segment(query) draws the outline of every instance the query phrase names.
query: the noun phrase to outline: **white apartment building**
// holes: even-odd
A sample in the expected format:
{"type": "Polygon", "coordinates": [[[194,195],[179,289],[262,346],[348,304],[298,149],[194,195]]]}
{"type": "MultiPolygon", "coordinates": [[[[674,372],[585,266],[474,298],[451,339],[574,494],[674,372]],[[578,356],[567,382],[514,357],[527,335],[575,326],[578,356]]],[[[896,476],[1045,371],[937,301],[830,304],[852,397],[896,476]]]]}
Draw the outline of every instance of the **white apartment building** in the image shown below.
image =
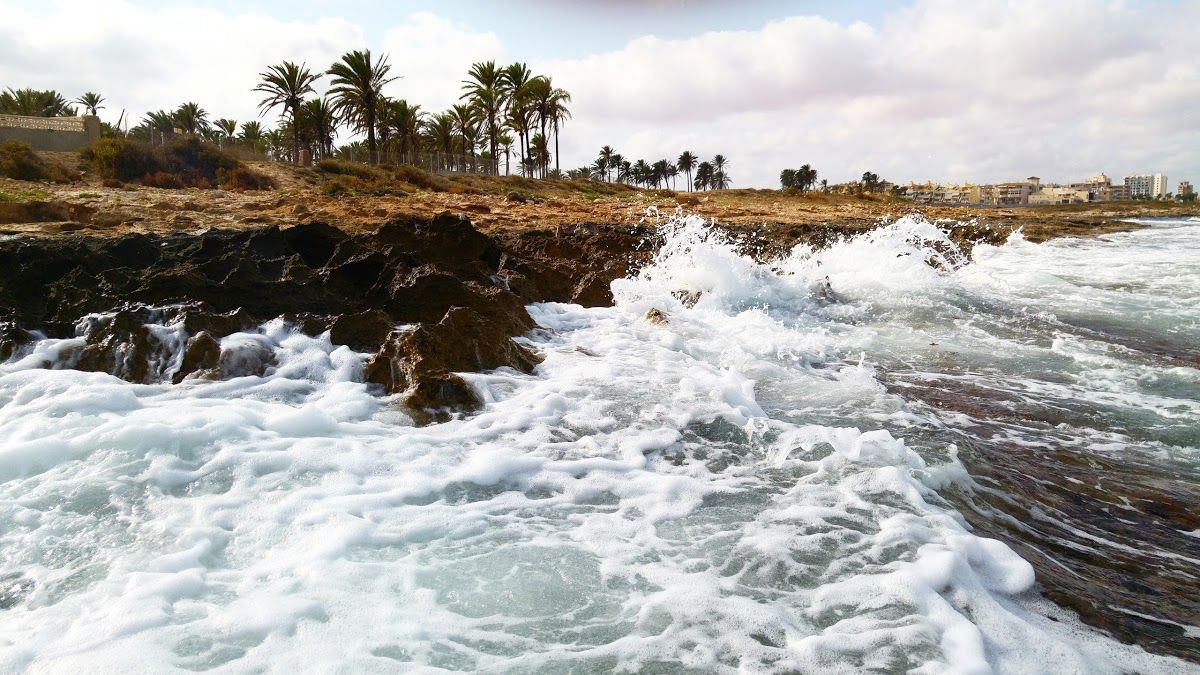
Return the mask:
{"type": "Polygon", "coordinates": [[[1169,190],[1167,175],[1159,173],[1154,174],[1141,174],[1124,177],[1124,184],[1129,191],[1130,198],[1137,198],[1142,197],[1155,199],[1165,197],[1169,190]]]}

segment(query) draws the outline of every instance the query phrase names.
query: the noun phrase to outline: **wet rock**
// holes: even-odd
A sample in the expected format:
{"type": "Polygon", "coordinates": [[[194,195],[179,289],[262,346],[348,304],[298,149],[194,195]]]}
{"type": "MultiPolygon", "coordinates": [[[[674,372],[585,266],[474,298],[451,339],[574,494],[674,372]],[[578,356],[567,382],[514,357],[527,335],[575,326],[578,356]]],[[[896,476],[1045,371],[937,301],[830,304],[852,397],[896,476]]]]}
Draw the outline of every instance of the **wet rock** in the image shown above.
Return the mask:
{"type": "Polygon", "coordinates": [[[207,332],[201,332],[188,340],[180,367],[173,377],[173,383],[177,384],[193,374],[197,374],[201,377],[211,377],[218,374],[221,352],[220,342],[207,332]]]}
{"type": "Polygon", "coordinates": [[[645,319],[650,323],[658,325],[667,325],[669,321],[665,313],[657,308],[652,308],[646,312],[645,319]]]}
{"type": "Polygon", "coordinates": [[[110,316],[92,318],[84,324],[83,331],[86,341],[74,364],[74,369],[93,372],[104,372],[134,383],[151,383],[154,374],[151,370],[152,361],[159,361],[170,356],[169,349],[158,340],[145,325],[150,318],[145,310],[124,310],[110,316]]]}
{"type": "Polygon", "coordinates": [[[232,344],[227,343],[221,347],[217,365],[217,371],[221,379],[228,379],[250,375],[257,376],[262,376],[266,373],[267,369],[276,365],[275,355],[272,349],[261,340],[248,339],[232,344]]]}
{"type": "Polygon", "coordinates": [[[365,370],[366,381],[382,385],[389,393],[405,393],[406,403],[415,408],[432,408],[473,409],[480,403],[472,392],[468,398],[469,387],[458,386],[450,374],[454,372],[479,371],[507,367],[530,373],[541,359],[531,351],[513,341],[508,332],[474,309],[457,307],[451,309],[437,324],[421,324],[411,329],[393,332],[379,352],[368,361],[365,370]],[[447,394],[443,399],[436,394],[444,389],[447,394]],[[440,383],[437,387],[425,383],[429,381],[440,383]]]}
{"type": "Polygon", "coordinates": [[[33,341],[34,337],[33,335],[11,322],[0,322],[0,362],[8,360],[23,346],[33,341]]]}

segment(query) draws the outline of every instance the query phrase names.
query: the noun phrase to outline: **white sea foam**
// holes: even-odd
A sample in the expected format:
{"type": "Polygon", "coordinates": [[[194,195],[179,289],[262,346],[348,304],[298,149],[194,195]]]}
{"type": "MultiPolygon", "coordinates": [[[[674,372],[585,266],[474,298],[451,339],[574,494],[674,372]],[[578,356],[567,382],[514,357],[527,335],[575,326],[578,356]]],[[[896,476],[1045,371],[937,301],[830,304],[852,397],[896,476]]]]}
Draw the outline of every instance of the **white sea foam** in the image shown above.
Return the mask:
{"type": "MultiPolygon", "coordinates": [[[[45,369],[80,340],[42,341],[31,353],[0,368],[0,547],[0,671],[109,672],[218,669],[226,671],[392,671],[398,668],[530,672],[600,671],[1051,672],[1184,671],[1186,665],[1111,641],[1035,595],[1033,568],[1002,543],[972,534],[935,490],[968,480],[952,446],[912,446],[899,435],[924,420],[880,383],[875,365],[936,341],[985,354],[992,327],[973,332],[967,298],[1028,292],[1026,310],[1058,313],[1062,307],[1027,290],[1042,248],[1019,241],[981,251],[971,266],[937,227],[914,217],[819,252],[803,248],[772,264],[756,263],[695,217],[670,222],[665,244],[649,268],[614,285],[616,307],[588,309],[549,302],[529,309],[544,329],[523,339],[546,357],[533,376],[503,370],[466,376],[490,403],[476,416],[415,428],[393,401],[376,396],[360,382],[363,356],[277,322],[223,339],[223,348],[250,358],[264,349],[276,357],[262,376],[137,386],[103,374],[45,369]],[[651,307],[666,313],[667,324],[644,319],[651,307]]],[[[1114,389],[1129,381],[1120,357],[1066,339],[1024,347],[1032,359],[1050,354],[1109,373],[1114,389]]],[[[1189,417],[1197,411],[1183,390],[1157,393],[1150,407],[1189,417]]]]}

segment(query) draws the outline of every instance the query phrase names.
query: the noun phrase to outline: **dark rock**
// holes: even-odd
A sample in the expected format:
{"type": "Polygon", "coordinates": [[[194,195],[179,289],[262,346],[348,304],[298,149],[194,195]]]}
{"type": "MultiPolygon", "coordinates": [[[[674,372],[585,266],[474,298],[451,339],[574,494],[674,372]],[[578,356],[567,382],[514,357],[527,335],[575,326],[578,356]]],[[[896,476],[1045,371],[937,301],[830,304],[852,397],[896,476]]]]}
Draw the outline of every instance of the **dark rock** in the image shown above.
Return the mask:
{"type": "Polygon", "coordinates": [[[188,340],[180,367],[173,377],[173,382],[177,384],[194,373],[199,373],[203,376],[217,374],[221,353],[220,343],[208,332],[203,331],[188,340]]]}
{"type": "Polygon", "coordinates": [[[373,351],[378,350],[390,333],[394,330],[396,323],[385,311],[374,309],[369,309],[362,312],[337,317],[329,328],[331,341],[335,344],[346,345],[357,351],[373,351]]]}
{"type": "Polygon", "coordinates": [[[33,335],[11,322],[0,322],[0,362],[10,359],[17,351],[21,347],[33,341],[34,337],[33,335]]]}

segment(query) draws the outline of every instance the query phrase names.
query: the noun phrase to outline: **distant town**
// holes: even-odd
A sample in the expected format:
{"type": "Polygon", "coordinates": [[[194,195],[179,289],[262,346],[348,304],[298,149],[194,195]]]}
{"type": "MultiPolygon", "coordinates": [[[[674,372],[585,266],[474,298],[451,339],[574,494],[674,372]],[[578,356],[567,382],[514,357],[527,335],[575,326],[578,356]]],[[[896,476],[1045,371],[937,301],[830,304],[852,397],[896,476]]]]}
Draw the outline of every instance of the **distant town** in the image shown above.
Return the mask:
{"type": "Polygon", "coordinates": [[[1161,173],[1129,175],[1116,184],[1103,172],[1084,180],[1067,184],[1045,183],[1037,176],[1030,176],[1024,180],[994,184],[943,184],[930,182],[891,186],[895,195],[910,199],[916,203],[1008,206],[1073,204],[1133,200],[1166,200],[1193,201],[1196,195],[1195,189],[1189,181],[1179,181],[1174,192],[1170,191],[1168,177],[1161,173]]]}

